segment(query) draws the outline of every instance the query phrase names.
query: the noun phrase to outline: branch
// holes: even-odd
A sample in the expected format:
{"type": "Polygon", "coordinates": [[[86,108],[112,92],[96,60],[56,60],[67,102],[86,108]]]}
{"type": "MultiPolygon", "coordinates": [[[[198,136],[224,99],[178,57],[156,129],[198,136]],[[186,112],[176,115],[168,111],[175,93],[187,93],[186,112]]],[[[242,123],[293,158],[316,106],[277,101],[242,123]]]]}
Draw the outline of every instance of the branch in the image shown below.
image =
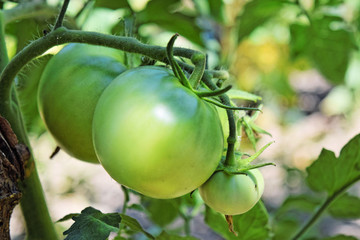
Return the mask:
{"type": "Polygon", "coordinates": [[[351,186],[360,180],[360,177],[359,177],[357,178],[356,178],[352,181],[334,193],[326,199],[326,200],[314,214],[308,221],[298,232],[292,239],[292,240],[296,240],[300,238],[319,218],[322,214],[330,205],[333,202],[341,195],[351,186]]]}
{"type": "Polygon", "coordinates": [[[70,0],[64,0],[64,2],[62,6],[61,10],[57,18],[55,25],[53,29],[53,31],[62,26],[66,11],[68,7],[70,0]]]}
{"type": "MultiPolygon", "coordinates": [[[[141,54],[161,62],[168,63],[166,55],[166,48],[158,46],[147,45],[140,42],[134,38],[109,35],[95,32],[91,32],[76,30],[69,30],[63,27],[61,27],[51,32],[45,36],[34,41],[18,53],[5,68],[0,77],[0,100],[1,100],[5,101],[9,99],[9,90],[15,77],[22,68],[24,66],[31,60],[36,57],[39,56],[52,47],[61,44],[73,42],[105,46],[114,48],[128,52],[141,54]]],[[[194,54],[198,54],[200,52],[194,50],[183,48],[174,48],[174,55],[190,59],[194,54]]],[[[208,74],[218,77],[226,77],[227,75],[222,71],[218,72],[216,71],[212,71],[208,74]]],[[[178,62],[185,69],[191,71],[195,68],[187,63],[178,62]]]]}
{"type": "Polygon", "coordinates": [[[24,177],[24,170],[25,162],[30,158],[30,153],[26,146],[18,143],[18,140],[15,134],[12,130],[8,121],[4,118],[0,116],[0,207],[0,239],[8,240],[10,237],[9,225],[12,212],[15,207],[19,202],[22,194],[17,183],[24,177]]]}

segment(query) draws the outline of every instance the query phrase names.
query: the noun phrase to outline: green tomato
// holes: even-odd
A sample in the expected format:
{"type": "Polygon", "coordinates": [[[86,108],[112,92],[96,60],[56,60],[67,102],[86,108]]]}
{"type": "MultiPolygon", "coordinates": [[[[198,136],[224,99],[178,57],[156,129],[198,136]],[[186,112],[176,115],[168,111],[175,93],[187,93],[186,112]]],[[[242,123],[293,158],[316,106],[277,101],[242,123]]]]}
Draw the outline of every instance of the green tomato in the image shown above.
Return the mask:
{"type": "Polygon", "coordinates": [[[214,173],[208,181],[199,188],[200,194],[206,205],[207,205],[216,211],[226,215],[235,215],[244,213],[248,211],[258,202],[262,195],[264,190],[264,180],[262,175],[259,170],[255,169],[246,172],[246,174],[239,174],[231,175],[221,171],[214,173]]]}
{"type": "Polygon", "coordinates": [[[171,72],[163,67],[145,66],[126,71],[116,78],[102,94],[95,109],[93,125],[93,137],[96,153],[102,165],[112,178],[121,184],[150,197],[162,199],[173,198],[186,194],[197,188],[209,178],[219,164],[223,149],[223,137],[220,122],[215,107],[199,98],[190,90],[181,85],[171,72]]]}
{"type": "Polygon", "coordinates": [[[48,130],[55,139],[58,145],[70,155],[81,160],[94,163],[98,162],[93,146],[92,139],[92,119],[94,110],[97,102],[102,92],[109,84],[112,80],[126,69],[118,60],[120,56],[118,51],[110,48],[83,44],[70,44],[65,47],[49,61],[42,75],[39,86],[38,93],[38,103],[40,114],[48,130]]]}

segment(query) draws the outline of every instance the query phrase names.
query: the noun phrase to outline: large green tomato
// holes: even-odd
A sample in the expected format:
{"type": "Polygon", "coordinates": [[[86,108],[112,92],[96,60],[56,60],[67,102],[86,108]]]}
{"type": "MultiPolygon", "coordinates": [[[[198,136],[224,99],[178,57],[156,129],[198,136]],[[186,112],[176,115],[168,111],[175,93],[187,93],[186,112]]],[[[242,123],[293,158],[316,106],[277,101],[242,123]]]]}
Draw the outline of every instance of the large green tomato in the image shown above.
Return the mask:
{"type": "Polygon", "coordinates": [[[206,205],[219,212],[226,215],[235,215],[244,213],[248,211],[258,202],[262,195],[264,190],[264,180],[259,170],[255,169],[246,172],[246,175],[242,174],[230,175],[222,171],[217,172],[204,184],[199,189],[200,194],[206,205]]]}
{"type": "Polygon", "coordinates": [[[150,197],[162,199],[179,197],[192,191],[205,182],[212,174],[220,162],[223,149],[223,138],[220,120],[214,107],[198,97],[190,90],[182,86],[170,71],[161,67],[147,66],[128,70],[116,78],[102,94],[95,109],[93,125],[93,137],[95,149],[100,162],[111,177],[121,184],[150,197]]]}
{"type": "Polygon", "coordinates": [[[101,94],[113,79],[126,69],[118,60],[120,56],[118,51],[113,49],[97,46],[82,44],[70,44],[65,47],[49,61],[42,75],[39,86],[38,93],[38,102],[40,114],[45,123],[46,127],[55,139],[60,147],[73,157],[89,162],[97,163],[98,161],[93,147],[92,138],[92,119],[94,110],[97,102],[101,94]]]}

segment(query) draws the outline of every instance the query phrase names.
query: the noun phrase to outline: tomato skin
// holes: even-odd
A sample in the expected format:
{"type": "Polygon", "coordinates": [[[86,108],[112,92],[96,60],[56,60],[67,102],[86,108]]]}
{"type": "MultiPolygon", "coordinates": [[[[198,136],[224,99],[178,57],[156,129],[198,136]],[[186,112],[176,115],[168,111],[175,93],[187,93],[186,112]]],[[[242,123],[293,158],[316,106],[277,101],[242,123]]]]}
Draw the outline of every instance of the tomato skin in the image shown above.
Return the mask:
{"type": "Polygon", "coordinates": [[[92,139],[92,119],[94,110],[99,97],[103,91],[113,79],[126,69],[118,60],[120,57],[118,51],[113,49],[98,46],[83,44],[70,44],[65,47],[49,61],[42,75],[39,86],[38,93],[38,103],[40,114],[48,130],[55,139],[58,145],[70,155],[81,160],[94,163],[98,162],[93,146],[92,139]]]}
{"type": "Polygon", "coordinates": [[[199,188],[200,194],[206,205],[219,212],[226,215],[235,215],[244,213],[248,211],[258,202],[262,195],[264,190],[264,180],[259,170],[255,169],[247,171],[248,175],[240,174],[230,175],[222,171],[217,172],[211,176],[209,180],[199,188]]]}
{"type": "Polygon", "coordinates": [[[182,86],[169,70],[161,67],[147,66],[128,70],[115,79],[103,93],[99,100],[94,114],[93,129],[93,136],[95,149],[100,162],[111,177],[121,184],[150,197],[162,199],[179,197],[197,188],[209,178],[219,164],[223,148],[223,139],[220,121],[214,107],[201,99],[188,89],[182,86]]]}

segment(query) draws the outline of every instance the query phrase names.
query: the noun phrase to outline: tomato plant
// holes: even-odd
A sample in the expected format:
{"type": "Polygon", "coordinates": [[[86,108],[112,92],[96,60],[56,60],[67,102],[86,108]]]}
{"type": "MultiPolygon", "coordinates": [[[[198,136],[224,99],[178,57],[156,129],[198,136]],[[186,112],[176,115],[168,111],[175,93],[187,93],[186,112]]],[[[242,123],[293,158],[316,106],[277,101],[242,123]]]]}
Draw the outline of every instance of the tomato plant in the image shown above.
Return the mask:
{"type": "Polygon", "coordinates": [[[20,202],[23,219],[14,214],[11,232],[14,239],[36,240],[41,239],[91,240],[106,239],[206,239],[277,240],[292,239],[354,240],[360,237],[357,221],[360,217],[360,201],[357,184],[360,180],[360,135],[355,136],[340,150],[340,146],[357,133],[360,89],[358,74],[360,63],[359,44],[360,2],[353,0],[292,1],[272,0],[225,1],[173,0],[130,1],[78,0],[0,0],[0,217],[0,239],[8,240],[10,218],[13,208],[20,202]],[[48,162],[53,137],[64,151],[84,161],[63,162],[60,154],[48,162]],[[114,212],[106,214],[90,206],[79,210],[75,204],[78,198],[114,212]],[[269,165],[275,158],[279,167],[264,169],[264,180],[257,168],[269,165]],[[68,227],[61,222],[75,220],[61,237],[58,230],[68,227]],[[274,141],[277,150],[259,156],[274,141]],[[331,141],[335,151],[320,149],[331,141]],[[52,52],[65,44],[69,44],[53,57],[52,52]],[[52,200],[49,212],[45,194],[52,200]],[[50,134],[41,135],[45,132],[44,122],[50,134]],[[257,145],[270,142],[259,150],[257,145]],[[267,188],[262,197],[265,181],[267,188]]]}
{"type": "Polygon", "coordinates": [[[102,94],[95,109],[93,127],[93,136],[96,153],[102,165],[113,178],[120,183],[145,195],[156,198],[175,198],[190,192],[198,187],[208,179],[216,168],[220,160],[223,149],[223,140],[221,126],[215,107],[202,100],[188,89],[181,85],[178,79],[168,70],[162,67],[147,66],[128,70],[117,77],[102,94]]]}
{"type": "Polygon", "coordinates": [[[206,204],[213,209],[225,215],[235,215],[242,214],[248,211],[258,202],[262,195],[264,190],[264,180],[262,175],[259,170],[253,169],[240,174],[229,174],[223,171],[215,172],[208,181],[199,188],[200,195],[206,204]]]}
{"type": "Polygon", "coordinates": [[[121,53],[114,49],[84,44],[70,44],[65,47],[49,61],[42,75],[39,86],[38,95],[38,101],[40,114],[44,121],[47,128],[61,148],[74,157],[88,162],[97,163],[98,161],[95,154],[92,141],[92,121],[93,115],[97,101],[103,91],[114,78],[126,69],[119,61],[121,58],[121,53]]]}

